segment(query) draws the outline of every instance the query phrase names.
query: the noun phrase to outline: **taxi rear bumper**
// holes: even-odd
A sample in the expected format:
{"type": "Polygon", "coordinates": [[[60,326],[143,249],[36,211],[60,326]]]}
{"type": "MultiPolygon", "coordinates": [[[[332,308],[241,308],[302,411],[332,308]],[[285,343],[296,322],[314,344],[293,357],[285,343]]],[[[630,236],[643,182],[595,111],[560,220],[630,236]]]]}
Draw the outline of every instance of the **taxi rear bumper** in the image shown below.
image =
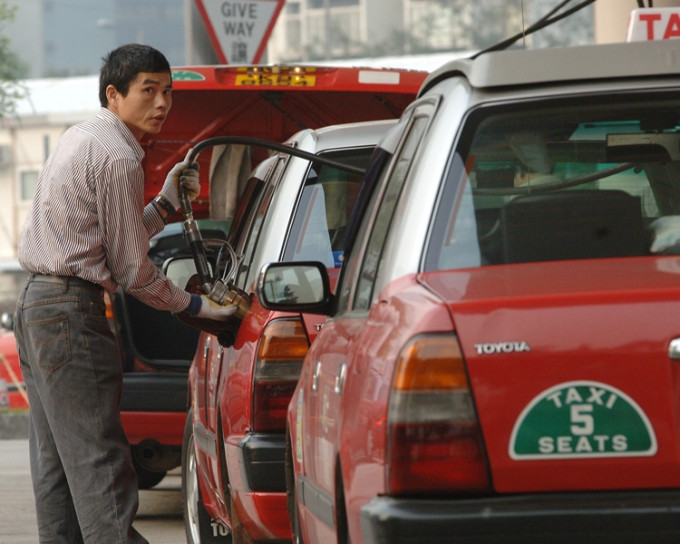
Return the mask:
{"type": "Polygon", "coordinates": [[[566,543],[615,543],[644,542],[665,543],[677,542],[680,537],[680,490],[662,490],[606,493],[595,492],[590,493],[538,494],[504,497],[465,499],[427,499],[376,497],[362,508],[360,514],[362,533],[366,544],[467,543],[482,544],[499,542],[528,544],[549,542],[553,544],[566,543]]]}

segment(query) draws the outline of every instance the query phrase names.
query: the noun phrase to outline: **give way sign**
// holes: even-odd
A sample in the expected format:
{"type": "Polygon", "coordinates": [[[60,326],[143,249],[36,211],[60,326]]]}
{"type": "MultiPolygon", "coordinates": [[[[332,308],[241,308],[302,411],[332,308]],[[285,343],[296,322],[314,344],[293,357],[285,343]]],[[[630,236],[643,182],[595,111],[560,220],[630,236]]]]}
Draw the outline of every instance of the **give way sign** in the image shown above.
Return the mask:
{"type": "Polygon", "coordinates": [[[196,4],[206,26],[209,36],[220,62],[227,64],[254,64],[259,62],[276,20],[286,0],[243,0],[239,1],[219,0],[195,0],[196,4]]]}

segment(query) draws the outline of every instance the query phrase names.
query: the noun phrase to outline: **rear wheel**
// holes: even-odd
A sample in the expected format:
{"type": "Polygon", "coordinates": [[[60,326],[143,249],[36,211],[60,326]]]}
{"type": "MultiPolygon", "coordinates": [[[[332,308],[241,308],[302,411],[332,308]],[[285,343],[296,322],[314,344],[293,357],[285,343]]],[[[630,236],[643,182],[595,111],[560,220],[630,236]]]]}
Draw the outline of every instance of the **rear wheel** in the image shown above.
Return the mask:
{"type": "Polygon", "coordinates": [[[132,457],[132,462],[137,476],[138,488],[142,490],[152,488],[163,480],[167,473],[164,471],[159,472],[157,471],[151,471],[141,466],[141,464],[137,461],[135,452],[133,450],[132,457]]]}
{"type": "Polygon", "coordinates": [[[204,505],[198,481],[193,430],[193,420],[191,411],[189,411],[186,421],[183,440],[182,455],[182,495],[184,514],[186,536],[188,544],[232,544],[232,537],[227,528],[223,525],[213,521],[208,514],[204,505]]]}

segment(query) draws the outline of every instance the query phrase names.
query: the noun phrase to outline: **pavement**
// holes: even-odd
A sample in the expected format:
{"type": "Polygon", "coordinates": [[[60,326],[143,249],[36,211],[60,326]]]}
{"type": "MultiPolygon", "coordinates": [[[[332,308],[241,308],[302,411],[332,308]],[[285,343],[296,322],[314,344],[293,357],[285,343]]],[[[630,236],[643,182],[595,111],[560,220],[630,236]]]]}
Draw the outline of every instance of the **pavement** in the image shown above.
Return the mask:
{"type": "Polygon", "coordinates": [[[0,411],[0,439],[28,439],[28,411],[0,411]]]}
{"type": "MultiPolygon", "coordinates": [[[[38,542],[37,529],[28,455],[28,412],[0,412],[0,544],[34,544],[38,542]]],[[[185,544],[186,540],[183,517],[183,509],[181,495],[181,474],[178,468],[169,473],[154,489],[139,491],[140,502],[135,527],[151,544],[185,544]]]]}

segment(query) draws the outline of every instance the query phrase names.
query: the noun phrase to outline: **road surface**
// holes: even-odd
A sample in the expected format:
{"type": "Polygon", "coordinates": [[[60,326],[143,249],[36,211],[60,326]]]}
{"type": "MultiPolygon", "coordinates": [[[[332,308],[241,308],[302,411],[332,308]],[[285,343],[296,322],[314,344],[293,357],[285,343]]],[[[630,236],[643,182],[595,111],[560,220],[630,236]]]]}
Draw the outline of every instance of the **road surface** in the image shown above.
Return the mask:
{"type": "MultiPolygon", "coordinates": [[[[28,455],[28,441],[24,439],[0,440],[0,544],[34,544],[38,541],[28,455]]],[[[152,544],[185,544],[186,540],[182,515],[181,490],[181,481],[179,469],[169,473],[164,480],[153,489],[140,491],[140,505],[135,527],[152,544]]]]}

